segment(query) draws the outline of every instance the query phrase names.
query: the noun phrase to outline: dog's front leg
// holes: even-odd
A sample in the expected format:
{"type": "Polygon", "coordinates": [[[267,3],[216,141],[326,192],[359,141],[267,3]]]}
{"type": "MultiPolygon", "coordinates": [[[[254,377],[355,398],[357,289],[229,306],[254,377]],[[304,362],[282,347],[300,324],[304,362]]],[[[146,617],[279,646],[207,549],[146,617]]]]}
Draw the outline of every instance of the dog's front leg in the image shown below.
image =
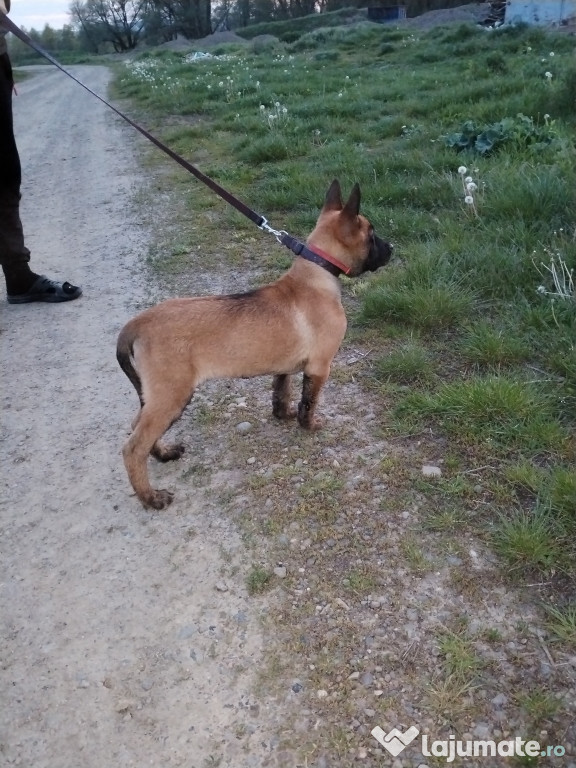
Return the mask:
{"type": "Polygon", "coordinates": [[[273,392],[272,401],[273,415],[279,419],[286,419],[293,418],[297,415],[297,411],[292,404],[292,378],[289,374],[275,375],[273,381],[273,392]]]}
{"type": "Polygon", "coordinates": [[[321,423],[315,416],[315,411],[321,390],[329,375],[309,374],[304,373],[303,379],[302,396],[301,400],[298,406],[298,422],[301,427],[310,430],[316,430],[321,428],[321,423]]]}

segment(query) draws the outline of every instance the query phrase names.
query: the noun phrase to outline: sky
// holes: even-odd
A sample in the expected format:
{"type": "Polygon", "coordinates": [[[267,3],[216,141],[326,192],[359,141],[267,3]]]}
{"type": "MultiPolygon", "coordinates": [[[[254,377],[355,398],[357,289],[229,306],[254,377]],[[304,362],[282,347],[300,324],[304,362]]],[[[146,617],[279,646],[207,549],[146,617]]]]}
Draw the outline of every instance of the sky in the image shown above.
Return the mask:
{"type": "Polygon", "coordinates": [[[10,17],[14,23],[20,27],[24,27],[28,30],[33,28],[41,32],[47,23],[54,29],[60,29],[66,24],[70,24],[70,18],[68,12],[70,4],[70,0],[11,0],[11,4],[10,17]]]}

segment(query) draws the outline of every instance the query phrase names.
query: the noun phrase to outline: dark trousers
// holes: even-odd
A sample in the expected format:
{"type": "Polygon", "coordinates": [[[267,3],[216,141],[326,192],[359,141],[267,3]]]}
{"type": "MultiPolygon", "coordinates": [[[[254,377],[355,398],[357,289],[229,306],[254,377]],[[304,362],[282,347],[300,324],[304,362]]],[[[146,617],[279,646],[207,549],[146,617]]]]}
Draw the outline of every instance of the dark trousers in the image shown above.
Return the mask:
{"type": "Polygon", "coordinates": [[[0,54],[0,266],[14,266],[30,261],[30,253],[24,244],[24,235],[19,213],[21,174],[21,166],[13,130],[12,98],[13,84],[12,68],[8,54],[0,54]]]}

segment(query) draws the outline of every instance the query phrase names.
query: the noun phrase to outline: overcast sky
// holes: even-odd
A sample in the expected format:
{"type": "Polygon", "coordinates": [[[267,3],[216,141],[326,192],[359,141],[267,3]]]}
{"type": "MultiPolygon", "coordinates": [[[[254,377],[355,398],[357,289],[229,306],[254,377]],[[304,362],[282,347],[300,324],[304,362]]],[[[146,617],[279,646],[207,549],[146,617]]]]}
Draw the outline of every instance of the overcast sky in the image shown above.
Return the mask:
{"type": "Polygon", "coordinates": [[[59,29],[70,22],[68,11],[70,4],[70,0],[11,0],[10,18],[19,26],[28,29],[33,28],[41,32],[47,23],[54,29],[59,29]]]}

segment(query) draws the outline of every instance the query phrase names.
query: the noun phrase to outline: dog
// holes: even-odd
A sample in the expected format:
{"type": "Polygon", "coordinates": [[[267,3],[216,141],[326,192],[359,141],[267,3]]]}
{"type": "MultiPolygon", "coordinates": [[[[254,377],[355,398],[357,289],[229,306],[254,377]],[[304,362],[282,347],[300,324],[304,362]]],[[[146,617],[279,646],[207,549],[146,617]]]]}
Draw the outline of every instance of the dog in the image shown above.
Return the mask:
{"type": "Polygon", "coordinates": [[[245,378],[273,374],[272,411],[278,419],[297,418],[299,425],[308,430],[318,429],[320,425],[315,413],[320,392],[329,376],[332,362],[342,342],[347,326],[338,277],[341,272],[354,277],[385,265],[391,257],[392,246],[375,235],[373,226],[360,212],[360,189],[357,183],[344,205],[338,179],[331,184],[315,227],[290,269],[275,282],[245,293],[216,296],[170,299],[142,312],[123,327],[118,338],[116,359],[135,388],[140,401],[140,409],[132,424],[132,433],[123,448],[123,458],[131,485],[144,506],[160,510],[172,502],[172,492],[152,489],[148,476],[147,461],[149,454],[161,462],[179,459],[185,451],[183,444],[165,444],[161,437],[181,415],[200,383],[209,379],[237,377],[245,378]],[[291,404],[291,375],[303,371],[302,397],[296,409],[291,404]]]}

